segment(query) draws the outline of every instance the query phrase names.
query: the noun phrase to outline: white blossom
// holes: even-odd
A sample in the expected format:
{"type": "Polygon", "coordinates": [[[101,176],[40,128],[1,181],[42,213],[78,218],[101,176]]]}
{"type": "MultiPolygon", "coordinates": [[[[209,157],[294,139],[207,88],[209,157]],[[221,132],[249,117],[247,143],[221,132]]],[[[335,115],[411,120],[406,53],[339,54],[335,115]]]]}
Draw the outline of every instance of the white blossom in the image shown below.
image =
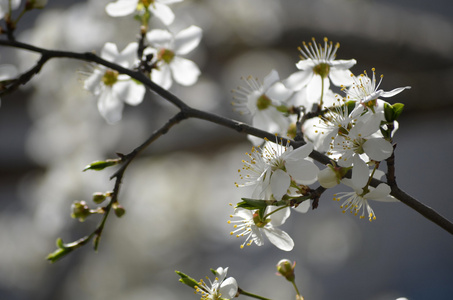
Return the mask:
{"type": "Polygon", "coordinates": [[[113,17],[117,17],[126,16],[136,12],[142,15],[146,9],[151,13],[157,17],[167,26],[173,23],[175,16],[171,9],[167,6],[170,4],[183,1],[181,0],[155,0],[151,1],[147,0],[117,0],[117,1],[109,3],[106,7],[107,14],[113,17]]]}
{"type": "MultiPolygon", "coordinates": [[[[98,110],[108,123],[112,124],[122,119],[122,112],[125,102],[130,105],[137,105],[142,102],[145,92],[145,86],[134,81],[128,75],[120,74],[114,70],[105,67],[101,65],[85,80],[84,88],[92,92],[98,99],[98,110]]],[[[120,53],[114,43],[106,43],[101,52],[101,57],[106,60],[110,61],[126,68],[132,67],[137,60],[136,56],[138,43],[131,43],[120,53]]]]}
{"type": "Polygon", "coordinates": [[[154,54],[157,59],[157,69],[153,69],[150,76],[152,80],[164,88],[169,89],[172,85],[173,79],[178,83],[185,86],[193,85],[198,79],[201,73],[197,65],[192,61],[180,56],[190,53],[193,49],[197,47],[201,40],[202,36],[202,29],[193,25],[175,34],[166,30],[156,29],[147,33],[146,38],[151,47],[146,50],[154,54]]]}
{"type": "Polygon", "coordinates": [[[201,300],[213,300],[228,299],[232,299],[236,296],[238,289],[238,285],[235,278],[231,277],[226,278],[228,268],[224,268],[220,267],[215,270],[216,277],[213,282],[208,278],[210,285],[209,287],[203,280],[200,280],[199,284],[196,288],[196,293],[201,294],[201,300]]]}
{"type": "Polygon", "coordinates": [[[238,237],[245,237],[245,241],[240,247],[249,246],[254,242],[256,245],[261,246],[264,244],[264,235],[268,238],[270,242],[280,249],[286,251],[292,250],[294,246],[294,242],[288,234],[277,227],[283,224],[290,215],[290,211],[289,207],[286,207],[277,211],[278,208],[274,206],[268,206],[265,212],[264,219],[260,219],[258,211],[252,211],[242,208],[236,208],[233,215],[229,216],[232,218],[239,218],[242,220],[229,220],[228,224],[234,224],[234,230],[230,234],[238,237]],[[271,212],[276,211],[275,214],[271,212]]]}

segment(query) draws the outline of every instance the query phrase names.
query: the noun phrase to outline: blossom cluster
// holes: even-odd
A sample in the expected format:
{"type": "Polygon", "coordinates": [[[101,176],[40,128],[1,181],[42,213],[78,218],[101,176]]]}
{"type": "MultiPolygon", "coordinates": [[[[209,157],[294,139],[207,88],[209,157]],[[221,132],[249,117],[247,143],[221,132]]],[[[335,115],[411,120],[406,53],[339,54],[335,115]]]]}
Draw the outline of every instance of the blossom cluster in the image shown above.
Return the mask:
{"type": "Polygon", "coordinates": [[[282,224],[290,214],[283,218],[273,215],[270,210],[283,204],[288,209],[301,204],[298,200],[315,199],[310,193],[312,189],[308,185],[318,182],[324,189],[331,188],[341,183],[353,189],[353,192],[336,193],[333,200],[342,201],[343,212],[348,210],[361,218],[376,219],[376,215],[370,205],[369,200],[389,202],[397,201],[390,195],[390,186],[383,182],[375,188],[370,185],[373,178],[380,178],[384,173],[378,169],[381,162],[391,157],[393,153],[392,139],[398,127],[397,117],[401,114],[403,105],[399,103],[392,105],[382,99],[392,97],[411,87],[406,86],[387,91],[380,89],[383,76],[377,81],[375,69],[371,70],[371,76],[365,71],[356,77],[349,69],[356,64],[356,60],[336,60],[336,54],[340,44],[334,44],[325,37],[323,45],[317,43],[315,39],[299,48],[301,59],[296,65],[298,71],[281,80],[276,70],[272,70],[264,79],[262,84],[258,79],[250,77],[244,79],[246,86],[233,90],[233,107],[242,114],[247,114],[251,116],[253,126],[284,137],[304,140],[306,144],[294,150],[290,145],[273,144],[266,140],[263,149],[259,146],[263,141],[255,137],[248,137],[254,146],[240,173],[241,184],[235,186],[255,186],[250,198],[265,203],[265,211],[258,203],[242,198],[248,204],[238,203],[232,216],[241,218],[240,225],[235,224],[235,229],[232,233],[241,232],[236,236],[247,236],[244,244],[249,245],[253,241],[258,245],[262,245],[262,234],[266,235],[272,243],[282,250],[293,249],[287,242],[290,238],[274,227],[282,224]],[[325,154],[332,160],[322,171],[307,158],[314,150],[325,154]]]}
{"type": "MultiPolygon", "coordinates": [[[[101,51],[101,58],[126,68],[140,70],[147,72],[151,80],[165,89],[171,88],[173,80],[182,85],[187,86],[194,85],[201,73],[198,67],[194,62],[183,57],[197,47],[202,37],[202,29],[193,25],[176,33],[167,29],[154,29],[147,32],[143,36],[144,48],[137,42],[133,42],[126,46],[120,53],[114,43],[106,43],[101,51]],[[145,69],[140,69],[141,64],[145,69]]],[[[94,70],[85,81],[84,87],[98,97],[98,110],[108,123],[112,124],[121,120],[124,103],[131,105],[137,105],[142,102],[145,94],[145,88],[142,83],[137,82],[127,75],[118,73],[118,71],[101,66],[94,70]]],[[[107,4],[106,13],[113,17],[119,17],[134,14],[139,17],[144,17],[146,22],[151,15],[160,19],[165,26],[171,25],[175,17],[168,5],[183,0],[158,0],[154,1],[124,0],[120,0],[107,4]]]]}

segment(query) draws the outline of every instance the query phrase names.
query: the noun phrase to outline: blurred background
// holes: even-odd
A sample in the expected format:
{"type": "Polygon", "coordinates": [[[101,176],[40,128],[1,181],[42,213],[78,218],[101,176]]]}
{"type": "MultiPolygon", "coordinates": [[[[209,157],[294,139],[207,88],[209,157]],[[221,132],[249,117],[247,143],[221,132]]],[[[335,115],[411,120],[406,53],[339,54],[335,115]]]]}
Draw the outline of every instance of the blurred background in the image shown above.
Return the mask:
{"type": "MultiPolygon", "coordinates": [[[[178,125],[154,144],[129,167],[119,199],[127,212],[122,219],[110,216],[97,254],[88,245],[55,264],[49,264],[44,257],[55,249],[55,241],[59,236],[67,243],[89,234],[99,221],[95,216],[82,223],[70,218],[70,206],[74,200],[90,200],[92,193],[110,191],[114,184],[108,179],[112,171],[81,173],[85,165],[96,160],[115,157],[115,152],[127,153],[140,144],[177,110],[150,92],[139,107],[126,107],[122,122],[108,126],[97,111],[95,98],[83,89],[83,81],[93,66],[83,62],[62,59],[49,62],[38,76],[18,91],[1,99],[0,120],[0,300],[44,299],[198,299],[187,286],[180,284],[174,270],[180,270],[198,279],[210,274],[209,268],[229,267],[228,274],[236,278],[241,288],[274,299],[295,299],[290,284],[275,274],[275,265],[282,257],[297,261],[296,280],[306,300],[349,299],[450,299],[453,292],[453,237],[402,203],[372,203],[378,219],[371,223],[348,214],[342,214],[338,203],[331,200],[334,191],[323,195],[318,209],[304,214],[293,214],[284,227],[297,243],[292,253],[282,252],[268,242],[262,247],[238,248],[241,242],[229,235],[231,228],[226,222],[232,210],[228,203],[237,203],[245,193],[234,186],[241,161],[251,146],[244,135],[200,120],[188,120],[178,125]]],[[[381,87],[386,90],[408,85],[413,87],[389,100],[406,104],[396,136],[396,175],[400,187],[453,221],[453,198],[451,193],[453,132],[453,3],[449,0],[283,0],[186,0],[171,6],[177,17],[171,29],[176,31],[194,24],[204,29],[202,43],[190,56],[202,69],[203,75],[194,87],[173,86],[172,91],[192,106],[246,122],[251,121],[233,112],[231,90],[241,84],[240,77],[251,75],[262,78],[275,68],[283,79],[296,70],[298,46],[314,37],[321,41],[323,37],[342,44],[336,58],[345,59],[355,58],[358,62],[351,71],[358,74],[375,66],[377,74],[385,74],[381,87]]],[[[105,42],[115,42],[120,49],[136,39],[138,28],[132,18],[110,18],[104,11],[107,0],[75,1],[49,1],[48,8],[27,14],[19,25],[17,40],[52,49],[99,52],[105,42]]],[[[28,70],[39,57],[30,53],[1,48],[0,64],[13,63],[22,71],[28,70]]],[[[157,29],[164,26],[157,21],[151,25],[157,29]]]]}

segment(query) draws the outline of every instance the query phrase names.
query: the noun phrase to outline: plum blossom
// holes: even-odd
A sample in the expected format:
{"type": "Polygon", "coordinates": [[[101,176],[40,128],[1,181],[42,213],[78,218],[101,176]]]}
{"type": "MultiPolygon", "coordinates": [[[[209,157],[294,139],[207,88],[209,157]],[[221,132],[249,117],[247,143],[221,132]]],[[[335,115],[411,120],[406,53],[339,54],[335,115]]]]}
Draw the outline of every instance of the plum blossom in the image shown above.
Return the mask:
{"type": "Polygon", "coordinates": [[[7,13],[9,13],[9,4],[11,1],[11,9],[13,10],[19,8],[21,1],[22,0],[0,0],[0,20],[4,18],[7,13]]]}
{"type": "Polygon", "coordinates": [[[349,101],[355,101],[363,103],[366,103],[373,100],[376,100],[380,97],[384,97],[386,98],[391,97],[402,92],[403,90],[412,88],[410,86],[400,87],[387,92],[379,88],[383,78],[383,75],[380,76],[380,80],[376,85],[376,80],[375,69],[373,67],[372,70],[373,75],[370,79],[366,71],[362,74],[356,77],[353,77],[354,81],[351,87],[347,90],[346,95],[346,99],[349,101]]]}
{"type": "Polygon", "coordinates": [[[172,77],[178,83],[185,86],[193,85],[198,79],[201,73],[197,65],[193,62],[180,56],[189,53],[198,46],[202,37],[202,29],[193,25],[175,34],[166,30],[156,29],[147,33],[146,38],[151,47],[146,50],[157,58],[157,68],[152,70],[151,75],[151,79],[165,89],[169,89],[172,85],[172,77]]]}
{"type": "Polygon", "coordinates": [[[284,84],[288,87],[294,90],[299,90],[305,86],[309,89],[307,91],[309,98],[320,99],[325,92],[330,86],[329,78],[335,86],[348,86],[352,84],[351,72],[349,70],[352,66],[356,64],[356,60],[335,60],[336,53],[339,47],[339,43],[336,43],[333,47],[333,43],[324,37],[324,46],[318,45],[313,37],[312,42],[307,43],[303,42],[303,48],[299,47],[302,59],[295,65],[300,71],[294,73],[284,80],[284,84]]]}
{"type": "Polygon", "coordinates": [[[243,184],[236,183],[236,186],[255,186],[252,196],[255,199],[270,199],[281,200],[283,196],[289,192],[294,192],[294,186],[301,185],[308,185],[313,183],[317,180],[318,168],[311,160],[307,159],[309,154],[313,151],[313,145],[310,143],[296,149],[288,144],[284,146],[280,144],[275,144],[267,141],[263,147],[253,148],[251,154],[247,154],[251,161],[243,161],[244,165],[239,171],[240,177],[244,182],[243,184]]]}
{"type": "Polygon", "coordinates": [[[239,218],[242,220],[229,220],[228,224],[234,224],[234,230],[229,233],[232,235],[236,235],[237,238],[245,236],[245,240],[241,246],[242,249],[245,245],[249,246],[253,243],[259,246],[264,245],[264,235],[268,238],[270,242],[280,249],[286,251],[291,251],[294,246],[294,242],[288,234],[277,227],[282,225],[290,215],[290,208],[286,207],[282,209],[274,206],[268,206],[265,211],[264,218],[261,218],[257,210],[253,211],[242,208],[236,208],[231,218],[239,218]]]}
{"type": "Polygon", "coordinates": [[[106,7],[107,14],[113,17],[117,17],[126,16],[131,14],[135,12],[142,14],[147,10],[151,13],[157,17],[167,26],[173,23],[175,16],[171,9],[167,6],[170,4],[183,1],[181,0],[117,0],[117,1],[109,3],[106,7]]]}
{"type": "MultiPolygon", "coordinates": [[[[350,187],[355,191],[351,192],[343,192],[335,194],[333,200],[339,201],[345,199],[341,206],[343,209],[343,213],[349,210],[357,216],[361,209],[362,211],[360,218],[368,217],[369,221],[375,220],[376,216],[368,201],[373,200],[383,202],[394,202],[398,201],[394,197],[390,195],[391,189],[387,184],[383,183],[380,184],[375,188],[368,186],[368,182],[370,175],[370,171],[366,163],[357,156],[354,156],[353,161],[352,175],[351,178],[345,178],[341,180],[342,183],[350,187]]],[[[383,172],[379,170],[375,170],[374,175],[383,175],[383,172]]]]}
{"type": "MultiPolygon", "coordinates": [[[[288,117],[283,114],[281,110],[285,110],[287,100],[290,98],[293,92],[284,86],[280,79],[277,71],[273,70],[264,78],[263,84],[256,79],[250,76],[246,78],[242,78],[246,83],[248,87],[240,87],[232,91],[234,94],[232,104],[239,113],[244,114],[250,114],[252,117],[252,125],[257,128],[273,133],[280,134],[285,134],[288,129],[290,123],[288,117]]],[[[262,139],[248,135],[249,140],[256,146],[262,143],[262,139]]]]}
{"type": "MultiPolygon", "coordinates": [[[[88,90],[98,97],[98,110],[108,123],[112,124],[122,119],[122,112],[125,102],[130,105],[137,105],[142,102],[145,92],[145,86],[134,81],[128,76],[123,74],[119,74],[116,70],[109,69],[104,66],[98,66],[93,72],[84,82],[84,88],[88,90]]],[[[101,51],[102,58],[126,68],[132,67],[137,60],[136,56],[138,43],[131,43],[120,53],[114,43],[106,43],[101,51]]]]}
{"type": "Polygon", "coordinates": [[[215,270],[211,270],[215,273],[216,277],[213,282],[208,278],[210,284],[210,288],[202,279],[196,287],[196,293],[201,294],[201,300],[210,300],[229,299],[233,299],[236,295],[238,290],[238,286],[237,282],[235,278],[231,277],[226,278],[228,268],[224,268],[220,267],[215,270]]]}

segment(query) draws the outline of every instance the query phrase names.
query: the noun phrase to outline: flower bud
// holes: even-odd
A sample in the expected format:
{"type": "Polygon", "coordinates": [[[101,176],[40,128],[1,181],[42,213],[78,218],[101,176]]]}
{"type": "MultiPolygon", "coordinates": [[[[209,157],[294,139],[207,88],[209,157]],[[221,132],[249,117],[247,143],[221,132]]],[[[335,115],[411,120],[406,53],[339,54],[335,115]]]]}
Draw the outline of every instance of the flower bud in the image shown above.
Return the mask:
{"type": "Polygon", "coordinates": [[[277,275],[280,275],[286,278],[288,281],[293,282],[295,278],[294,270],[296,263],[291,263],[291,261],[287,259],[283,259],[278,262],[276,267],[278,272],[277,275]]]}
{"type": "Polygon", "coordinates": [[[113,203],[112,207],[114,210],[115,214],[118,218],[122,217],[125,213],[126,212],[124,208],[124,207],[119,204],[117,203],[119,202],[114,202],[116,203],[113,203]]]}
{"type": "Polygon", "coordinates": [[[106,195],[102,193],[98,192],[97,192],[93,194],[93,202],[97,203],[95,204],[100,204],[106,199],[106,195]]]}
{"type": "Polygon", "coordinates": [[[84,201],[75,201],[71,206],[72,214],[71,212],[71,217],[79,219],[80,222],[83,222],[91,213],[89,208],[86,202],[84,201]]]}
{"type": "Polygon", "coordinates": [[[328,165],[325,169],[321,170],[318,174],[318,180],[321,186],[325,188],[331,188],[339,184],[339,180],[337,174],[334,169],[331,165],[328,165]]]}

